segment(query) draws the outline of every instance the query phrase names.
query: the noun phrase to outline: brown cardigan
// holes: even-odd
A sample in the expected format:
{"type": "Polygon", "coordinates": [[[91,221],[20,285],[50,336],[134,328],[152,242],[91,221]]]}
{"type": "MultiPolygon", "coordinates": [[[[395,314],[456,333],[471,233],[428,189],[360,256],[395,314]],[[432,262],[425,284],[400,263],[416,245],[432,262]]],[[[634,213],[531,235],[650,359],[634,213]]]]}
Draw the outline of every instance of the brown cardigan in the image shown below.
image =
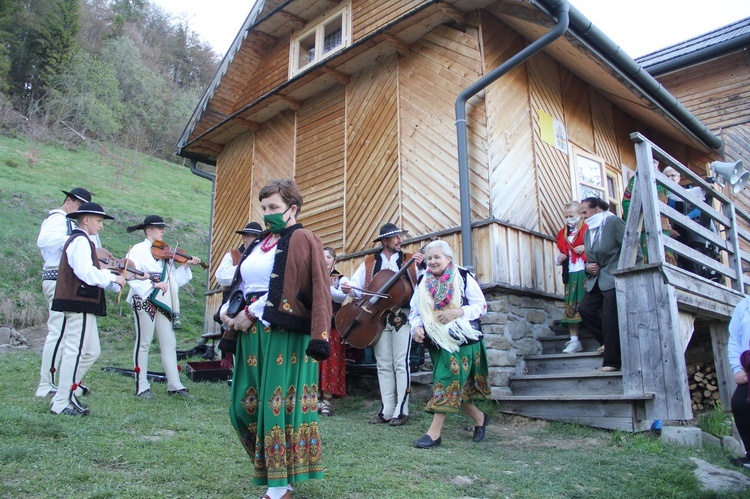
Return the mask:
{"type": "MultiPolygon", "coordinates": [[[[303,228],[301,224],[297,224],[282,231],[278,242],[270,281],[267,301],[263,313],[263,319],[276,326],[298,333],[312,335],[307,354],[318,360],[323,360],[329,356],[330,350],[328,343],[332,312],[332,303],[330,293],[330,280],[325,264],[322,243],[318,236],[303,228]]],[[[249,245],[236,269],[234,278],[228,296],[240,286],[242,280],[240,270],[242,263],[262,238],[258,238],[249,245]]],[[[235,340],[234,331],[228,331],[224,333],[227,339],[235,340]]]]}

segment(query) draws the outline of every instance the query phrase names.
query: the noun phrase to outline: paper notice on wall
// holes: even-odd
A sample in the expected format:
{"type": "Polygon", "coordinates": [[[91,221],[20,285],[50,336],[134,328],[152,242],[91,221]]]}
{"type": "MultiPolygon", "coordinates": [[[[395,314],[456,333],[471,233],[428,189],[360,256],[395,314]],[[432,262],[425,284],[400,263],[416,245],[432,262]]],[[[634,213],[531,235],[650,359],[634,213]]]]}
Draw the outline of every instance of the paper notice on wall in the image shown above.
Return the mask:
{"type": "Polygon", "coordinates": [[[541,110],[538,110],[541,137],[544,142],[549,144],[566,154],[568,153],[567,134],[563,123],[545,112],[541,110]]]}

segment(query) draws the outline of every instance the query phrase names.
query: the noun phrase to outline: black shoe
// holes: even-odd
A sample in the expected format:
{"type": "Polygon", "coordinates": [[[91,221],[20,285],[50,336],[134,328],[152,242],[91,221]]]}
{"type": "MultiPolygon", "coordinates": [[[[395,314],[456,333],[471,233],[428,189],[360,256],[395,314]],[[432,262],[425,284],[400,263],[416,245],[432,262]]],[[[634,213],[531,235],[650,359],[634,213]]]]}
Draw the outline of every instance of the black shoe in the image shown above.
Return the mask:
{"type": "Polygon", "coordinates": [[[84,385],[80,384],[78,386],[82,391],[82,396],[86,396],[90,394],[92,390],[84,385]]]}
{"type": "Polygon", "coordinates": [[[169,396],[174,396],[188,398],[194,398],[193,396],[188,393],[188,389],[185,388],[180,390],[175,390],[173,391],[171,390],[167,392],[169,396]]]}
{"type": "Polygon", "coordinates": [[[73,406],[69,406],[65,408],[59,413],[55,413],[54,411],[50,410],[51,413],[54,414],[77,416],[86,416],[90,414],[90,411],[84,409],[84,410],[79,409],[73,406]]]}
{"type": "Polygon", "coordinates": [[[390,420],[389,423],[390,426],[398,426],[405,425],[410,417],[407,415],[403,415],[403,414],[399,416],[390,420]]]}
{"type": "Polygon", "coordinates": [[[438,446],[441,444],[441,436],[434,440],[428,435],[426,434],[421,437],[413,441],[413,445],[418,448],[430,448],[438,446]]]}
{"type": "Polygon", "coordinates": [[[375,416],[371,418],[368,422],[371,424],[375,424],[388,423],[389,421],[385,419],[382,415],[378,414],[375,415],[375,416]]]}
{"type": "Polygon", "coordinates": [[[483,413],[484,417],[483,424],[480,426],[474,426],[473,442],[479,442],[483,440],[485,435],[485,429],[489,422],[490,418],[486,413],[483,413]]]}
{"type": "Polygon", "coordinates": [[[730,458],[730,463],[738,467],[742,467],[750,469],[750,459],[746,455],[745,457],[739,458],[730,458]]]}
{"type": "Polygon", "coordinates": [[[142,399],[146,399],[150,400],[155,398],[150,390],[151,389],[148,389],[138,394],[135,396],[142,399]]]}

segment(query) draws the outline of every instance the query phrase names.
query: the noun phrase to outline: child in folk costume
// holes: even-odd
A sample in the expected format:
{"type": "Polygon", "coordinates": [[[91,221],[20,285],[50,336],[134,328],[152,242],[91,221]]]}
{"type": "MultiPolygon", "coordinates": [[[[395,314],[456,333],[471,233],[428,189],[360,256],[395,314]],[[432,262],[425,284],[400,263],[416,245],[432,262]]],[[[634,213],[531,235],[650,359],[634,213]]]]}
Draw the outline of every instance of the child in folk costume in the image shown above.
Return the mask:
{"type": "Polygon", "coordinates": [[[139,280],[129,280],[130,290],[127,301],[133,306],[136,335],[134,350],[134,358],[136,377],[136,396],[146,399],[153,398],[147,377],[148,367],[148,357],[153,336],[156,331],[160,346],[162,365],[167,377],[169,395],[185,397],[191,397],[180,380],[176,352],[176,342],[173,320],[179,312],[179,302],[178,289],[191,280],[192,276],[190,265],[200,263],[200,259],[193,257],[187,260],[185,264],[175,267],[172,259],[156,259],[152,253],[153,242],[163,240],[166,224],[160,216],[150,215],[145,218],[143,223],[128,227],[127,232],[144,230],[145,240],[133,246],[127,257],[134,262],[136,268],[152,276],[153,281],[139,280]]]}
{"type": "Polygon", "coordinates": [[[579,330],[582,320],[578,311],[578,303],[583,299],[586,290],[584,284],[586,276],[585,268],[586,258],[584,244],[584,235],[587,228],[585,221],[581,219],[579,203],[574,201],[565,205],[563,209],[566,225],[557,233],[557,247],[560,252],[555,263],[563,268],[563,281],[565,285],[565,310],[561,323],[568,326],[570,333],[570,340],[566,343],[563,353],[575,353],[582,351],[582,345],[579,338],[579,330]]]}
{"type": "Polygon", "coordinates": [[[58,389],[51,402],[51,413],[81,416],[88,415],[89,411],[77,400],[75,393],[82,378],[100,354],[100,348],[96,316],[106,316],[106,302],[103,290],[119,291],[125,282],[123,277],[101,269],[95,253],[95,246],[90,237],[96,236],[103,225],[103,219],[113,220],[112,216],[107,215],[98,203],[87,202],[80,205],[77,211],[67,214],[67,218],[78,219],[78,227],[73,230],[63,249],[58,270],[56,290],[51,309],[65,314],[61,334],[63,340],[58,389]]]}

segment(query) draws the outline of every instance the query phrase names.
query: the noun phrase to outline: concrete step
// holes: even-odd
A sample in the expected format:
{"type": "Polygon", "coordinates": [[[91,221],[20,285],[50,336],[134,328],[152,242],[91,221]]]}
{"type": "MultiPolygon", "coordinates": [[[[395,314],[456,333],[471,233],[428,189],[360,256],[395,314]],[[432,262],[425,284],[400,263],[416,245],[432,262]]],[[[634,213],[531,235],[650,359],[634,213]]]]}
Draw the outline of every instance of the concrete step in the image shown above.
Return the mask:
{"type": "Polygon", "coordinates": [[[546,374],[560,374],[591,373],[602,365],[602,356],[598,354],[595,352],[583,352],[571,354],[558,354],[532,355],[524,357],[525,365],[525,373],[529,375],[546,374]]]}
{"type": "Polygon", "coordinates": [[[631,432],[648,430],[650,421],[645,420],[645,402],[653,398],[653,394],[646,394],[641,396],[607,395],[547,396],[517,396],[497,397],[498,407],[501,412],[540,419],[570,422],[601,428],[614,429],[631,432]]]}
{"type": "MultiPolygon", "coordinates": [[[[554,336],[540,337],[536,339],[542,343],[542,354],[561,354],[565,347],[565,343],[569,341],[569,336],[554,335],[554,336]]],[[[583,352],[595,352],[599,345],[599,344],[593,337],[581,335],[579,338],[583,347],[583,352]]]]}
{"type": "Polygon", "coordinates": [[[567,373],[557,374],[528,375],[514,376],[510,377],[510,387],[514,395],[521,396],[568,395],[584,394],[589,395],[621,395],[623,391],[622,375],[618,372],[608,373],[601,373],[597,371],[583,374],[571,374],[567,373]]]}

